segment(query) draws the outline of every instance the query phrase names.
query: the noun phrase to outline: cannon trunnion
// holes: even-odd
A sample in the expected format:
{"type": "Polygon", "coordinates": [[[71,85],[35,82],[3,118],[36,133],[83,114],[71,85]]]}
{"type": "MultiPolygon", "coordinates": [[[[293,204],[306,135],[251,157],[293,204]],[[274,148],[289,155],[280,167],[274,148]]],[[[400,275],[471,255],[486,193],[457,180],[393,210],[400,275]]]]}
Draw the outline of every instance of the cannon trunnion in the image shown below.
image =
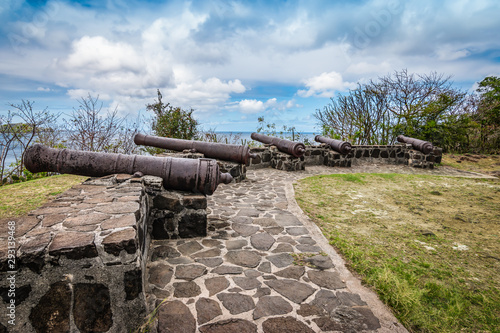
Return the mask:
{"type": "Polygon", "coordinates": [[[54,149],[36,143],[25,151],[24,163],[29,172],[53,172],[73,174],[94,177],[100,177],[117,173],[152,175],[163,178],[163,186],[168,189],[196,192],[206,194],[212,194],[220,182],[229,183],[232,179],[230,174],[221,174],[216,161],[212,159],[186,159],[166,157],[159,157],[80,151],[68,149],[54,149]]]}

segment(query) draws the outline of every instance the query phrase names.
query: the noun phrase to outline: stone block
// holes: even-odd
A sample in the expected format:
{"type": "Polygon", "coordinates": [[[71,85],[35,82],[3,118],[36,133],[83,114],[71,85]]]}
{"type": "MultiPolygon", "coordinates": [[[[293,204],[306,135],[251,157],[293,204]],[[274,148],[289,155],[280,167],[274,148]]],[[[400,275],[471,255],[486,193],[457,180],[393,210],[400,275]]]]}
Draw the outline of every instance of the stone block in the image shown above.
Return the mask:
{"type": "Polygon", "coordinates": [[[76,232],[71,231],[65,232],[64,231],[57,234],[49,247],[49,254],[53,256],[63,255],[70,259],[78,259],[96,257],[98,253],[94,241],[94,233],[76,232]]]}

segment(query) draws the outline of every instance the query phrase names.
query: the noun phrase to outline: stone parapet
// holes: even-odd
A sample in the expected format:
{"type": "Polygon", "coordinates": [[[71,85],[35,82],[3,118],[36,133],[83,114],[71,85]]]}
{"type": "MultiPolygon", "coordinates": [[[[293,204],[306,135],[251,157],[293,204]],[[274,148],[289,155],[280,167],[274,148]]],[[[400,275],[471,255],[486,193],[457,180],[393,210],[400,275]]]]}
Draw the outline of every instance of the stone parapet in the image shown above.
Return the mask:
{"type": "Polygon", "coordinates": [[[15,306],[15,327],[7,322],[11,319],[7,316],[0,317],[0,331],[27,332],[126,332],[136,329],[143,321],[146,313],[145,281],[149,278],[145,274],[151,239],[206,236],[207,221],[206,214],[207,201],[205,195],[163,190],[161,178],[148,176],[133,179],[131,175],[113,175],[107,177],[91,179],[64,192],[54,200],[21,217],[0,220],[0,291],[4,309],[13,302],[15,306]],[[160,225],[164,227],[164,234],[158,231],[160,225]]]}

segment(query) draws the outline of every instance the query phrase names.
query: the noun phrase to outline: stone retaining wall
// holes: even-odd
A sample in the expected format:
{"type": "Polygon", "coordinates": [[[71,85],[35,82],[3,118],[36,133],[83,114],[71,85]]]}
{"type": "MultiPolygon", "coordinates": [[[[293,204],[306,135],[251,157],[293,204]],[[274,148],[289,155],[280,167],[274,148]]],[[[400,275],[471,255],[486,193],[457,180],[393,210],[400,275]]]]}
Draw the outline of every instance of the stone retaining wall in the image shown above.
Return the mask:
{"type": "Polygon", "coordinates": [[[188,193],[162,190],[160,178],[147,176],[135,180],[129,175],[114,175],[76,185],[53,201],[31,212],[25,217],[0,220],[0,294],[2,298],[2,308],[16,316],[0,316],[0,332],[128,332],[139,327],[146,315],[145,287],[147,282],[146,267],[149,257],[148,251],[151,238],[158,239],[205,236],[206,232],[206,196],[188,193]],[[16,252],[14,268],[9,261],[9,246],[16,252]],[[13,227],[15,241],[8,242],[9,226],[13,227]],[[15,317],[15,327],[8,322],[15,317]]]}

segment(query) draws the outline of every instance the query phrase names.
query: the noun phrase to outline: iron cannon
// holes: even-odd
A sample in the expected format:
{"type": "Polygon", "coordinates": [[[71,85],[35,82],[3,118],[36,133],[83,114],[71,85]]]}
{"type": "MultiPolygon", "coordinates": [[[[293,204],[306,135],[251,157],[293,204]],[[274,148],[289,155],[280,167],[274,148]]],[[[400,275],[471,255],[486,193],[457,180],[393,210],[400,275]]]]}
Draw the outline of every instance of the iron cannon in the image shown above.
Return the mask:
{"type": "Polygon", "coordinates": [[[252,133],[251,138],[262,143],[268,144],[276,146],[279,151],[287,153],[296,157],[301,157],[305,152],[305,144],[298,142],[294,142],[289,140],[268,136],[258,133],[252,133]]]}
{"type": "Polygon", "coordinates": [[[119,154],[81,151],[68,149],[54,149],[36,143],[27,149],[24,156],[24,163],[29,172],[53,172],[73,174],[94,177],[100,177],[112,174],[120,173],[159,176],[163,179],[163,186],[168,189],[196,192],[206,194],[212,194],[216,189],[219,183],[229,183],[232,179],[232,175],[225,173],[220,174],[217,162],[212,159],[189,159],[119,154]]]}
{"type": "Polygon", "coordinates": [[[425,141],[413,138],[402,136],[404,135],[400,135],[397,137],[397,141],[400,142],[404,143],[411,144],[414,149],[419,151],[425,154],[428,154],[432,152],[434,148],[432,144],[432,143],[425,141]]]}
{"type": "Polygon", "coordinates": [[[248,165],[249,163],[249,158],[256,158],[255,154],[250,153],[250,149],[248,146],[206,142],[191,140],[186,140],[146,135],[140,133],[135,135],[134,142],[138,145],[151,146],[159,148],[180,151],[188,149],[194,150],[203,154],[208,158],[213,158],[248,165]]]}
{"type": "Polygon", "coordinates": [[[352,149],[351,143],[344,141],[328,138],[318,135],[315,136],[315,141],[327,144],[335,151],[345,155],[350,153],[352,149]]]}

